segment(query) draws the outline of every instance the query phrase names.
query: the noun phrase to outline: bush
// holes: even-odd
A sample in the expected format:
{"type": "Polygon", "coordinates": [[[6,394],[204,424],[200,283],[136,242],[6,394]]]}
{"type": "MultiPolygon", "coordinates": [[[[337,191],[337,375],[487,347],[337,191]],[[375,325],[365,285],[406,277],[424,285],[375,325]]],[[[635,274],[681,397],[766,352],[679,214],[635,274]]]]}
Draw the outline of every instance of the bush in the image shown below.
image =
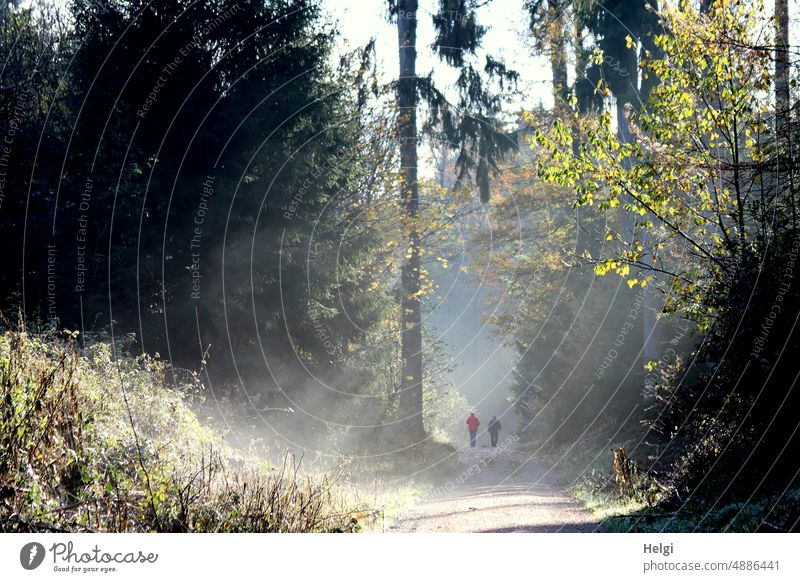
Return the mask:
{"type": "Polygon", "coordinates": [[[299,465],[287,456],[279,469],[241,456],[227,446],[217,432],[200,424],[191,406],[196,379],[192,375],[170,370],[170,378],[188,378],[176,387],[166,385],[166,365],[151,356],[115,357],[109,344],[98,342],[80,350],[76,344],[77,333],[58,335],[53,332],[38,335],[11,329],[0,335],[0,531],[177,531],[256,532],[355,531],[360,527],[336,485],[336,476],[316,478],[300,476],[299,465]]]}

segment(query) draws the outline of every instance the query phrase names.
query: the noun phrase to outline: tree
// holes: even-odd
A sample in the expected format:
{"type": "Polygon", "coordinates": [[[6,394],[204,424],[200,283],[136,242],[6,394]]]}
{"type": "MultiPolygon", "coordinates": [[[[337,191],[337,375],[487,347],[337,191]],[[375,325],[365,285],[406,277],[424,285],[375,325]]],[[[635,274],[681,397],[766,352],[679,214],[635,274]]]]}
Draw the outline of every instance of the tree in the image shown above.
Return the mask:
{"type": "MultiPolygon", "coordinates": [[[[552,79],[552,89],[554,101],[554,112],[558,115],[565,116],[569,108],[570,87],[568,83],[568,57],[567,53],[568,39],[568,12],[572,4],[571,0],[527,0],[525,4],[529,19],[529,28],[534,41],[536,52],[546,54],[550,62],[552,79]]],[[[581,70],[581,66],[576,66],[577,71],[581,70]]],[[[576,31],[581,29],[577,26],[576,31]]]]}
{"type": "MultiPolygon", "coordinates": [[[[789,44],[789,9],[787,0],[775,0],[775,57],[774,61],[775,93],[775,132],[782,145],[782,151],[791,152],[793,147],[791,130],[790,73],[789,44]]],[[[780,188],[782,182],[793,178],[792,172],[785,172],[779,165],[776,177],[780,188]]],[[[785,189],[791,196],[794,189],[793,185],[789,184],[785,189]]],[[[796,215],[792,218],[796,222],[796,215]]],[[[794,201],[791,205],[794,209],[794,201]]]]}
{"type": "Polygon", "coordinates": [[[482,72],[472,63],[486,30],[478,23],[476,12],[479,4],[474,0],[441,0],[432,20],[436,34],[434,50],[439,59],[458,71],[456,102],[452,103],[434,84],[431,75],[420,77],[416,70],[416,35],[418,4],[416,0],[390,0],[391,13],[397,24],[399,48],[400,76],[397,83],[398,126],[401,156],[401,198],[405,215],[404,224],[407,248],[406,261],[402,268],[401,295],[401,336],[403,365],[401,383],[400,414],[405,426],[404,432],[413,443],[424,437],[422,408],[423,370],[421,255],[425,252],[421,245],[419,229],[419,195],[417,169],[418,124],[417,117],[420,104],[427,106],[429,115],[422,127],[423,133],[434,137],[458,152],[456,160],[459,180],[466,180],[472,171],[482,200],[488,200],[490,172],[497,170],[496,161],[501,154],[514,146],[514,142],[498,128],[496,119],[501,107],[500,99],[488,88],[486,79],[498,80],[501,90],[505,84],[514,82],[518,75],[488,55],[482,72]]]}
{"type": "Polygon", "coordinates": [[[44,1],[36,1],[22,7],[9,2],[0,7],[0,52],[3,56],[3,65],[0,71],[0,128],[4,141],[0,154],[0,247],[8,250],[0,274],[0,307],[12,313],[18,309],[30,308],[28,312],[44,320],[58,315],[55,302],[48,307],[36,292],[27,296],[23,283],[27,278],[41,289],[46,289],[48,252],[52,252],[52,209],[48,208],[46,200],[49,190],[59,177],[59,158],[62,154],[61,141],[68,130],[68,121],[60,100],[71,51],[69,32],[60,6],[44,1]],[[23,243],[26,230],[38,234],[27,247],[23,243]]]}
{"type": "Polygon", "coordinates": [[[420,283],[420,248],[419,233],[416,225],[419,206],[419,188],[417,178],[417,115],[416,56],[417,0],[397,0],[397,24],[399,48],[400,75],[397,88],[398,118],[400,149],[401,198],[407,224],[406,231],[408,250],[402,270],[401,291],[401,341],[402,373],[400,404],[400,413],[408,427],[408,436],[414,443],[424,436],[422,409],[423,358],[420,283]]]}
{"type": "Polygon", "coordinates": [[[375,82],[368,49],[343,56],[340,68],[331,64],[334,30],[322,20],[316,3],[299,0],[103,2],[76,0],[70,4],[73,26],[61,36],[32,10],[4,7],[3,38],[10,66],[3,78],[3,123],[15,124],[16,140],[0,211],[4,248],[20,249],[2,272],[3,311],[17,307],[23,282],[29,322],[53,313],[53,326],[80,330],[85,337],[112,332],[118,348],[165,355],[175,367],[203,367],[217,394],[246,390],[257,419],[263,409],[289,410],[294,402],[308,405],[307,424],[292,417],[309,446],[330,442],[331,427],[315,413],[325,409],[331,424],[354,424],[362,408],[356,394],[377,389],[368,370],[348,370],[345,363],[362,356],[367,338],[395,309],[374,265],[385,243],[383,228],[363,206],[390,189],[388,169],[396,159],[381,128],[369,117],[375,82]],[[12,92],[29,94],[24,103],[14,105],[12,92]]]}
{"type": "Polygon", "coordinates": [[[788,55],[789,45],[789,17],[788,0],[775,0],[775,66],[774,70],[775,80],[775,95],[776,125],[779,132],[786,130],[790,108],[789,75],[790,60],[788,55]]]}
{"type": "Polygon", "coordinates": [[[579,0],[576,4],[576,16],[596,38],[596,51],[593,63],[599,74],[588,72],[589,76],[602,79],[604,85],[616,99],[617,121],[621,135],[625,140],[631,138],[627,128],[626,107],[631,106],[636,112],[646,103],[649,89],[652,85],[653,79],[646,76],[639,80],[639,55],[637,50],[631,50],[640,44],[642,57],[653,48],[653,34],[658,31],[658,20],[655,12],[646,0],[601,2],[594,0],[579,0]]]}
{"type": "Polygon", "coordinates": [[[660,80],[653,90],[650,109],[639,113],[633,129],[640,138],[627,142],[614,131],[609,113],[602,114],[587,136],[578,156],[573,155],[570,133],[558,122],[552,132],[537,135],[545,155],[539,167],[542,179],[577,189],[577,205],[593,204],[616,214],[629,215],[645,235],[629,240],[618,231],[608,233],[615,250],[597,261],[595,269],[599,275],[616,272],[633,288],[652,285],[657,275],[667,299],[666,309],[692,319],[707,338],[686,365],[677,364],[654,389],[658,404],[649,420],[654,433],[662,438],[657,463],[668,468],[677,486],[689,488],[690,497],[705,495],[720,499],[755,491],[756,482],[749,476],[769,474],[780,490],[796,476],[797,462],[777,463],[760,452],[787,449],[787,443],[796,443],[796,421],[785,412],[796,405],[796,368],[781,355],[798,341],[790,329],[800,312],[796,296],[787,292],[794,284],[793,268],[797,251],[793,196],[782,196],[773,177],[779,165],[791,172],[797,167],[795,152],[782,159],[780,143],[770,128],[772,54],[760,44],[765,25],[761,6],[726,0],[714,3],[705,15],[690,7],[662,10],[667,32],[655,39],[664,56],[645,60],[643,69],[660,80]]]}

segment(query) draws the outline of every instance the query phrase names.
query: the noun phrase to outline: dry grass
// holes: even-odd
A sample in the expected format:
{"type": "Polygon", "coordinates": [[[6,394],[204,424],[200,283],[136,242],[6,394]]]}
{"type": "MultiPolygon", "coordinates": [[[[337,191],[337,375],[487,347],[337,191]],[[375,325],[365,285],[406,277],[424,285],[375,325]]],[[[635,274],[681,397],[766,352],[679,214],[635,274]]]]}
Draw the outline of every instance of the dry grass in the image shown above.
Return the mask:
{"type": "Polygon", "coordinates": [[[178,388],[166,385],[164,364],[150,357],[113,358],[108,344],[96,343],[85,350],[78,349],[75,335],[37,335],[13,328],[0,334],[0,531],[225,532],[348,532],[360,530],[369,512],[355,512],[338,484],[339,472],[324,476],[302,476],[299,462],[287,455],[277,467],[235,454],[215,431],[200,424],[191,407],[192,381],[178,388]]]}

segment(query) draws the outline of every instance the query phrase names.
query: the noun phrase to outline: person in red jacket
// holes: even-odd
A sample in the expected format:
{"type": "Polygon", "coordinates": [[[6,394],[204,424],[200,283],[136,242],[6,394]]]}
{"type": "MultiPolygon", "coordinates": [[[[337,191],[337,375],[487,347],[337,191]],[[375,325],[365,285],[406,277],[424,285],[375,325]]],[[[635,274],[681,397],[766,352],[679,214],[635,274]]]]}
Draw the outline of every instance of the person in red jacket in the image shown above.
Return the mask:
{"type": "Polygon", "coordinates": [[[470,436],[470,446],[475,448],[476,444],[476,438],[478,427],[480,426],[480,422],[473,411],[470,415],[466,421],[470,436]]]}

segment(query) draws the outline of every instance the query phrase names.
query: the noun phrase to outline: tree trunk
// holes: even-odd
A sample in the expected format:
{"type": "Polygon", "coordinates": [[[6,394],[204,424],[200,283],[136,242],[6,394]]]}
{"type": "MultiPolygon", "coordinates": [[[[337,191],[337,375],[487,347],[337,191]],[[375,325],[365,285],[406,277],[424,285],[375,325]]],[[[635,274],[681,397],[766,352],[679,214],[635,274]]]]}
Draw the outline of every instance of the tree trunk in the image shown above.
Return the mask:
{"type": "MultiPolygon", "coordinates": [[[[603,233],[595,231],[595,224],[598,214],[596,207],[592,206],[582,206],[576,208],[576,218],[578,231],[576,241],[576,252],[580,257],[587,251],[593,259],[599,257],[602,251],[601,242],[603,233]]],[[[586,82],[586,69],[589,63],[586,57],[582,26],[577,18],[573,16],[573,26],[572,30],[575,61],[575,76],[574,87],[578,87],[582,83],[586,82]]],[[[582,141],[579,116],[572,113],[571,118],[572,122],[571,126],[573,155],[577,157],[580,153],[580,148],[582,141]]]]}
{"type": "MultiPolygon", "coordinates": [[[[663,56],[663,51],[655,44],[655,37],[663,31],[655,20],[651,24],[651,28],[644,33],[641,37],[641,45],[639,59],[640,64],[644,58],[654,59],[661,59],[663,56]]],[[[654,88],[658,86],[659,80],[653,71],[643,70],[639,91],[638,108],[640,112],[647,107],[649,99],[654,88]]],[[[658,11],[660,5],[654,1],[651,5],[658,11]]]]}
{"type": "MultiPolygon", "coordinates": [[[[660,340],[657,325],[657,313],[661,310],[657,300],[654,296],[652,286],[644,288],[644,295],[640,310],[642,353],[642,364],[659,360],[658,349],[660,340]]],[[[627,98],[617,95],[616,100],[618,131],[620,140],[627,143],[633,142],[634,137],[630,129],[629,121],[626,115],[626,103],[635,103],[635,97],[628,94],[627,98]]],[[[627,240],[632,240],[636,234],[643,237],[647,247],[649,235],[646,230],[637,233],[635,229],[635,215],[627,212],[625,216],[624,233],[627,240]]],[[[643,389],[643,396],[647,397],[651,388],[647,375],[643,389]]],[[[631,299],[641,291],[637,289],[625,295],[631,299]]],[[[626,159],[625,164],[626,168],[630,170],[630,163],[626,159]]],[[[639,337],[631,335],[630,339],[639,337]]]]}
{"type": "MultiPolygon", "coordinates": [[[[789,15],[788,0],[775,0],[775,74],[775,129],[779,147],[779,154],[790,158],[793,147],[790,126],[791,108],[789,79],[790,73],[789,52],[789,15]]],[[[782,170],[787,165],[779,161],[778,166],[777,181],[778,196],[781,197],[788,191],[791,214],[792,226],[796,231],[798,223],[794,193],[793,175],[782,170]]]]}
{"type": "Polygon", "coordinates": [[[775,38],[775,95],[776,129],[779,137],[784,137],[787,129],[790,106],[789,79],[789,61],[788,57],[789,41],[788,23],[789,19],[788,0],[775,0],[775,19],[776,23],[775,38]]]}
{"type": "MultiPolygon", "coordinates": [[[[582,27],[577,17],[573,16],[573,38],[575,61],[575,78],[574,85],[577,93],[577,88],[581,84],[586,82],[586,70],[588,63],[585,52],[584,39],[582,27]]],[[[581,143],[581,135],[579,122],[576,118],[572,125],[573,149],[573,155],[578,155],[581,143]]]]}
{"type": "Polygon", "coordinates": [[[410,443],[424,438],[422,377],[423,369],[420,282],[420,244],[417,223],[419,204],[419,194],[417,176],[417,121],[416,54],[417,0],[397,0],[397,18],[400,72],[397,94],[399,122],[401,193],[406,225],[405,232],[408,245],[405,262],[402,269],[401,326],[402,373],[399,412],[401,430],[410,443]]]}
{"type": "Polygon", "coordinates": [[[566,50],[565,9],[562,5],[565,0],[548,0],[547,31],[548,52],[551,66],[554,102],[554,112],[559,116],[568,110],[568,97],[569,93],[566,50]]]}

